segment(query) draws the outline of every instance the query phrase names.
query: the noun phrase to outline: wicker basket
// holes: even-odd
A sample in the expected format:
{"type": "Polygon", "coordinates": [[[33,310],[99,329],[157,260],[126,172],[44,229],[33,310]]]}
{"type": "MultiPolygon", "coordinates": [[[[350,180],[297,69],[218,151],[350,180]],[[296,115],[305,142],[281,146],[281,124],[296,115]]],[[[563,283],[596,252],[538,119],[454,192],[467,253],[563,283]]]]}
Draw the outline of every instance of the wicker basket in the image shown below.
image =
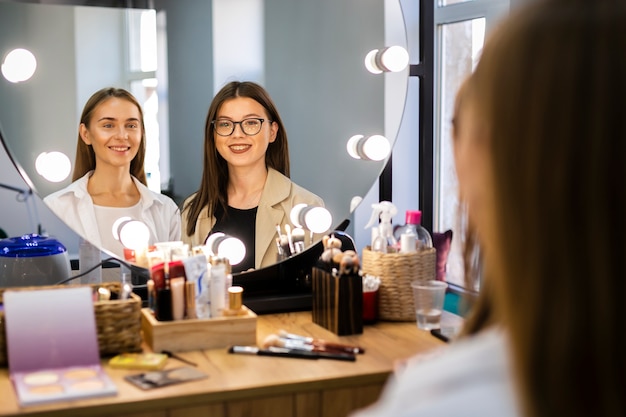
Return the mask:
{"type": "Polygon", "coordinates": [[[413,295],[410,283],[417,280],[421,281],[432,280],[436,279],[436,249],[432,248],[416,253],[384,253],[371,251],[369,246],[362,251],[362,273],[377,276],[382,280],[379,289],[379,316],[381,320],[398,321],[416,321],[413,295]]]}
{"type": "MultiPolygon", "coordinates": [[[[130,299],[122,300],[98,301],[94,302],[94,310],[100,355],[107,356],[123,352],[133,352],[141,350],[141,312],[142,302],[140,297],[132,293],[130,299]]],[[[0,366],[7,366],[4,311],[0,311],[0,366]]],[[[121,290],[121,284],[116,282],[106,282],[101,284],[93,284],[92,288],[105,287],[113,293],[119,294],[121,290]]],[[[7,288],[0,290],[0,304],[2,300],[3,292],[7,290],[33,290],[63,288],[58,286],[43,286],[39,287],[7,288]]]]}

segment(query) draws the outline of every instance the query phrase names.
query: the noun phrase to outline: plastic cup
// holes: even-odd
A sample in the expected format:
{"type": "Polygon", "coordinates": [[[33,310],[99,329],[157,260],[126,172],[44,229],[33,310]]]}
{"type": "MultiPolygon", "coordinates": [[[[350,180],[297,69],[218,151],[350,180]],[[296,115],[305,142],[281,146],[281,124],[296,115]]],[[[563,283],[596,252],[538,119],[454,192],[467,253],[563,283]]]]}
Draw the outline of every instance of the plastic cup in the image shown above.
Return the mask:
{"type": "Polygon", "coordinates": [[[417,326],[419,329],[428,330],[440,328],[440,324],[444,301],[445,294],[447,287],[447,283],[440,281],[430,280],[428,281],[413,281],[411,285],[413,292],[416,316],[417,326]]]}

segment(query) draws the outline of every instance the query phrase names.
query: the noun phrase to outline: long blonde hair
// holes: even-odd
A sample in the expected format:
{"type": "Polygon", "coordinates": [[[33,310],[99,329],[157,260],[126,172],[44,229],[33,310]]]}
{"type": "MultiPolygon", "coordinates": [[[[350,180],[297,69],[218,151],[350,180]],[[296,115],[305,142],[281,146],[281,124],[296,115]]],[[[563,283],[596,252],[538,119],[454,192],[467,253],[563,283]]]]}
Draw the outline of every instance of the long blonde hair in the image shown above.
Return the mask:
{"type": "Polygon", "coordinates": [[[624,301],[626,293],[626,244],[626,129],[623,112],[626,89],[626,4],[622,1],[600,0],[539,1],[509,19],[488,39],[473,77],[478,106],[486,124],[494,181],[496,246],[499,254],[484,260],[493,273],[488,278],[493,287],[493,306],[510,331],[513,360],[525,414],[533,417],[572,416],[609,416],[626,415],[626,347],[624,301]]]}

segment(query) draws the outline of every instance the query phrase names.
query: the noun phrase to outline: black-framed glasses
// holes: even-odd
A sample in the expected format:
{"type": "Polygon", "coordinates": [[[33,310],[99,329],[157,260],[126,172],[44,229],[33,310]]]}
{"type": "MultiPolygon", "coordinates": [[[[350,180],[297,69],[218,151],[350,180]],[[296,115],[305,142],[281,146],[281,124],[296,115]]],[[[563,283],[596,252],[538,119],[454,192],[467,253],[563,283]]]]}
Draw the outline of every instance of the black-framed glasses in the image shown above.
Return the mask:
{"type": "Polygon", "coordinates": [[[266,120],[262,118],[249,118],[239,121],[234,121],[223,119],[214,120],[211,122],[216,133],[221,136],[230,136],[234,131],[235,125],[239,124],[241,129],[243,133],[249,136],[255,135],[259,133],[261,129],[263,122],[266,120]]]}

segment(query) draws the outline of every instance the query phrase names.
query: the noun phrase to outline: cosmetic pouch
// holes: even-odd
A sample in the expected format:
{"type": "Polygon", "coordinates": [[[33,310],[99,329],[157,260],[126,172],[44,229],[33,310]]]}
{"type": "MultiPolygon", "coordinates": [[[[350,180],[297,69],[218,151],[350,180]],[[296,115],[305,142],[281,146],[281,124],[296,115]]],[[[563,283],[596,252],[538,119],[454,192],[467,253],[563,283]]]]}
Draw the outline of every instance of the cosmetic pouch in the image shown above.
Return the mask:
{"type": "Polygon", "coordinates": [[[410,285],[412,281],[424,281],[436,279],[436,248],[430,248],[419,252],[409,253],[384,253],[373,251],[367,246],[362,253],[362,273],[379,277],[381,281],[379,288],[379,316],[380,320],[397,321],[416,321],[415,309],[412,290],[410,285]]]}
{"type": "Polygon", "coordinates": [[[334,275],[330,272],[318,267],[312,267],[312,316],[313,322],[329,330],[338,335],[362,334],[363,330],[363,288],[362,277],[357,273],[342,274],[334,275]]]}

